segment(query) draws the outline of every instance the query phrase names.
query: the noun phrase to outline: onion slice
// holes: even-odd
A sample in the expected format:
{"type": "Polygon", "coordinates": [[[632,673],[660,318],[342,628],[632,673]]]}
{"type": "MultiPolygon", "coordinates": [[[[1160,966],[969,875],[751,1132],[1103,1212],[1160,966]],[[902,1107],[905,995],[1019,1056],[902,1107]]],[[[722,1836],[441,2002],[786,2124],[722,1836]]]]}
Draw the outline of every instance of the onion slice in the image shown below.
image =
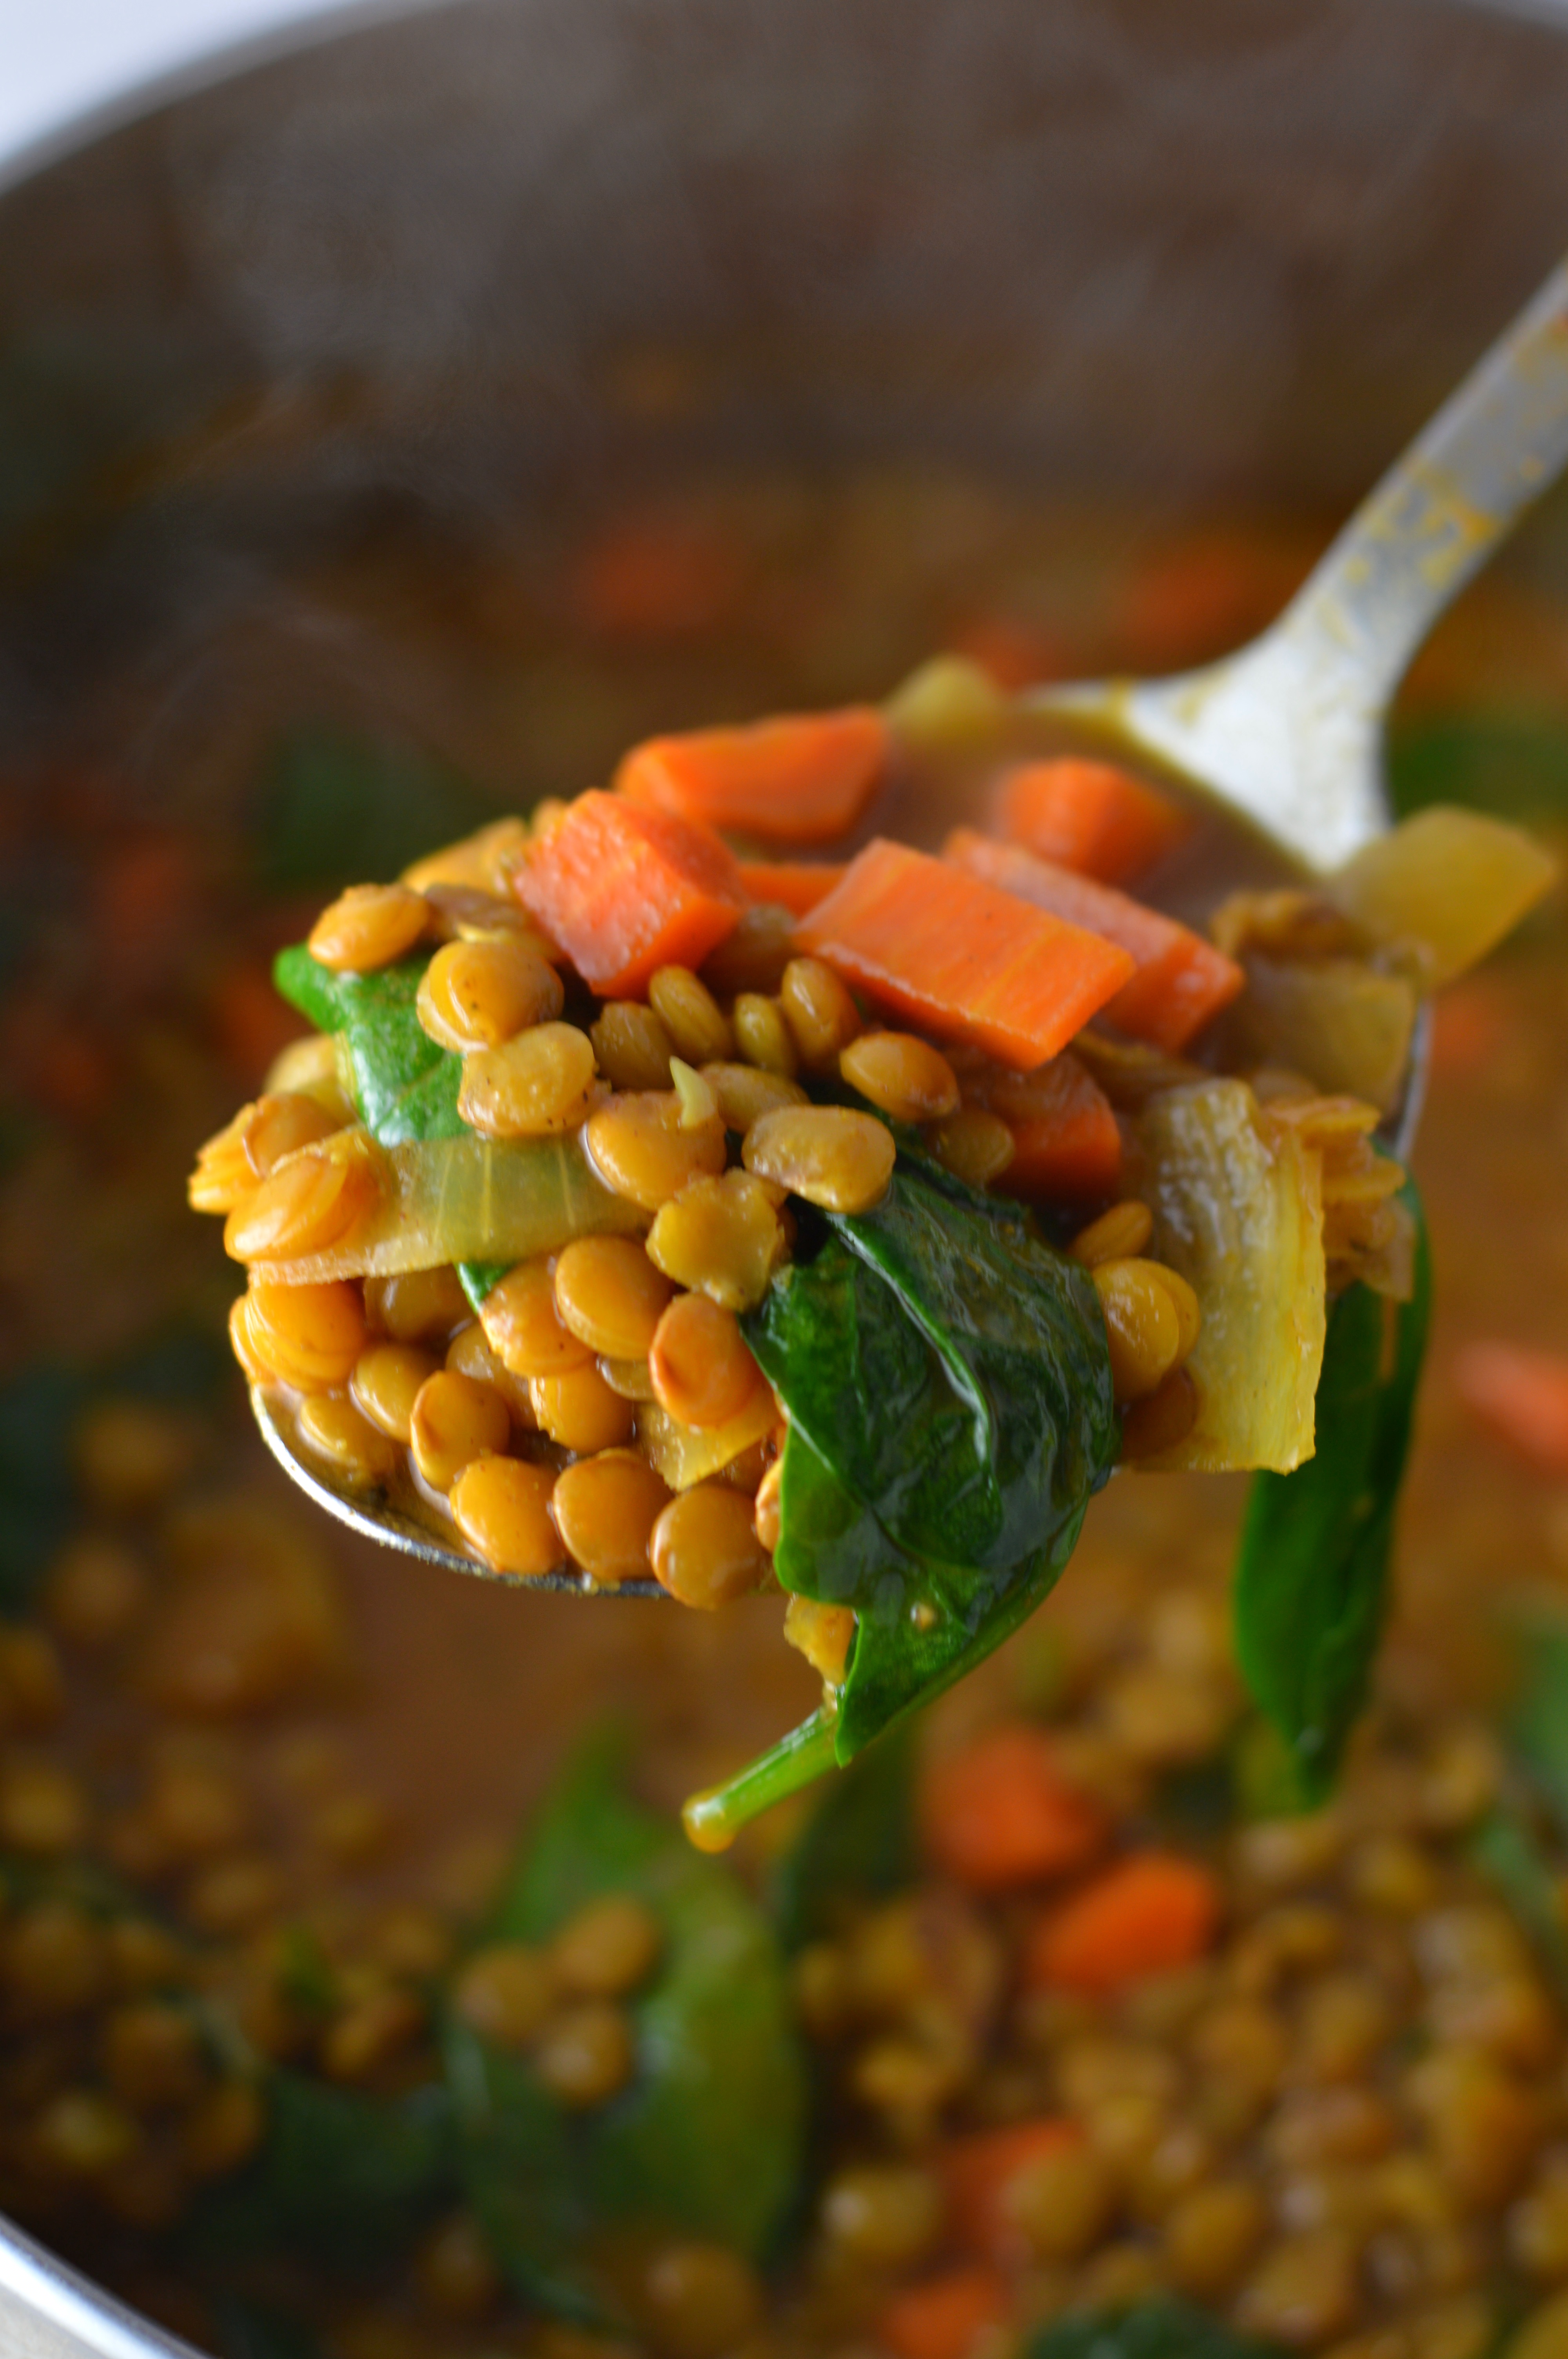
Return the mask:
{"type": "Polygon", "coordinates": [[[1149,1200],[1156,1215],[1152,1251],[1189,1280],[1199,1299],[1204,1323],[1188,1365],[1199,1389],[1198,1419],[1183,1442],[1140,1463],[1141,1469],[1197,1471],[1267,1468],[1287,1472],[1314,1452],[1314,1404],[1326,1332],[1321,1154],[1287,1124],[1272,1122],[1244,1082],[1220,1080],[1172,1091],[1150,1103],[1139,1125],[1150,1165],[1149,1200]]]}
{"type": "MultiPolygon", "coordinates": [[[[430,1142],[407,1142],[376,1151],[382,1182],[376,1205],[329,1250],[290,1260],[254,1260],[270,1281],[296,1283],[401,1273],[460,1263],[514,1263],[557,1250],[576,1236],[597,1233],[638,1233],[646,1229],[652,1215],[603,1186],[574,1136],[493,1143],[472,1136],[430,1142]]],[[[358,1133],[345,1132],[325,1144],[329,1151],[358,1133]]]]}

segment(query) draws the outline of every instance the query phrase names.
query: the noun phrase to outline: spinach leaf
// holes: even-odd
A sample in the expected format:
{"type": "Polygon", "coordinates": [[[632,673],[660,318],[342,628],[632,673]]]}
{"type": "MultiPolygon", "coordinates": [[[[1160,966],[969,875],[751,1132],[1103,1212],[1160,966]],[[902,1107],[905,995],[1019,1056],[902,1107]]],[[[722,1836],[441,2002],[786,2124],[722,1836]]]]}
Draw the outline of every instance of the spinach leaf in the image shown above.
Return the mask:
{"type": "Polygon", "coordinates": [[[1039,2330],[1026,2346],[1027,2359],[1270,2359],[1272,2347],[1239,2337],[1215,2317],[1178,2299],[1163,2298],[1143,2302],[1122,2310],[1072,2314],[1039,2330]]]}
{"type": "Polygon", "coordinates": [[[354,2269],[373,2267],[400,2246],[458,2190],[451,2104],[443,2086],[427,2085],[398,2098],[376,2098],[277,2068],[266,2079],[267,2125],[261,2147],[244,2171],[214,2190],[191,2214],[181,2236],[197,2257],[296,2251],[330,2267],[354,2269]]]}
{"type": "Polygon", "coordinates": [[[1316,1454],[1292,1473],[1260,1473],[1253,1477],[1235,1574],[1233,1612],[1237,1658],[1251,1696],[1290,1749],[1301,1802],[1322,1802],[1332,1787],[1346,1740],[1361,1706],[1381,1631],[1398,1496],[1409,1445],[1430,1309],[1430,1251],[1416,1191],[1409,1181],[1403,1192],[1418,1227],[1414,1289],[1411,1302],[1394,1307],[1359,1283],[1347,1288],[1332,1309],[1316,1403],[1316,1454]]]}
{"type": "Polygon", "coordinates": [[[1538,1609],[1512,1616],[1519,1641],[1519,1677],[1518,1689],[1507,1717],[1505,1732],[1517,1762],[1561,1835],[1568,1839],[1568,1625],[1555,1613],[1538,1609]]]}
{"type": "Polygon", "coordinates": [[[273,747],[252,796],[251,822],[255,850],[255,871],[265,888],[278,892],[315,889],[334,892],[364,874],[366,846],[373,844],[380,872],[393,875],[443,842],[466,834],[496,814],[471,781],[419,749],[317,725],[292,732],[273,747]]]}
{"type": "Polygon", "coordinates": [[[1505,1801],[1495,1805],[1471,1835],[1467,1848],[1474,1864],[1494,1886],[1531,1943],[1560,1999],[1568,1999],[1568,1915],[1564,1908],[1561,1874],[1545,1851],[1526,1816],[1505,1801]]]}
{"type": "Polygon", "coordinates": [[[1398,716],[1390,732],[1388,756],[1390,794],[1400,817],[1435,802],[1462,804],[1520,822],[1568,817],[1568,734],[1558,713],[1520,709],[1398,716]]]}
{"type": "MultiPolygon", "coordinates": [[[[275,981],[281,995],[321,1031],[341,1037],[350,1066],[354,1097],[366,1129],[384,1146],[460,1137],[466,1130],[458,1110],[462,1060],[430,1038],[419,1023],[415,1004],[428,958],[406,961],[367,974],[337,973],[316,962],[305,945],[284,949],[275,963],[275,981]]],[[[475,1263],[459,1266],[459,1277],[475,1310],[505,1273],[506,1265],[475,1263]]]]}
{"type": "Polygon", "coordinates": [[[428,959],[406,960],[370,973],[338,973],[319,964],[301,944],[282,951],[275,963],[275,980],[280,993],[321,1031],[340,1036],[347,1054],[355,1100],[365,1125],[382,1146],[457,1137],[465,1130],[457,1108],[462,1060],[429,1038],[418,1022],[415,1001],[428,959]]]}
{"type": "Polygon", "coordinates": [[[793,1951],[831,1930],[842,1903],[856,1897],[884,1897],[914,1881],[917,1867],[914,1800],[914,1723],[904,1722],[868,1749],[826,1788],[796,1841],[780,1864],[773,1887],[773,1915],[786,1950],[793,1951]]]}
{"type": "Polygon", "coordinates": [[[589,2114],[563,2114],[522,2060],[501,2055],[458,2024],[449,2027],[446,2051],[469,2198],[513,2283],[539,2305],[577,2320],[614,2315],[614,2300],[594,2270],[589,2234],[620,2222],[656,2223],[765,2256],[794,2201],[803,2158],[806,2071],[793,2026],[782,1954],[762,1913],[730,1872],[692,1850],[676,1828],[628,1800],[621,1789],[614,1747],[603,1742],[586,1750],[556,1791],[533,1832],[489,1930],[491,1938],[543,1942],[578,1908],[610,1891],[635,1896],[654,1912],[665,1942],[658,1973],[633,2006],[639,2068],[624,2094],[589,2114]]]}
{"type": "Polygon", "coordinates": [[[1033,1235],[1011,1207],[995,1203],[912,1156],[901,1155],[887,1198],[866,1214],[822,1216],[827,1234],[816,1255],[784,1270],[746,1325],[749,1340],[790,1416],[781,1480],[780,1579],[787,1590],[855,1609],[858,1629],[835,1726],[835,1757],[844,1764],[900,1714],[957,1680],[1027,1617],[1053,1584],[1075,1545],[1088,1500],[1108,1476],[1119,1443],[1103,1321],[1087,1275],[1033,1235]]]}

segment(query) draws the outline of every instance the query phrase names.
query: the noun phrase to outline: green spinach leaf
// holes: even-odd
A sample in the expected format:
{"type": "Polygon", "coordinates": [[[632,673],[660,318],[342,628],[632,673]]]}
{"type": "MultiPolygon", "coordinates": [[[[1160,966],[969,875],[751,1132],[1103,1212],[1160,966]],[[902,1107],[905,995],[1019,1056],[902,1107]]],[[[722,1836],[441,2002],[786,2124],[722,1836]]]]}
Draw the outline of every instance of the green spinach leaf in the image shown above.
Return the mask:
{"type": "Polygon", "coordinates": [[[1496,1888],[1529,1940],[1560,1999],[1568,1999],[1568,1913],[1564,1909],[1561,1872],[1547,1854],[1525,1814],[1504,1800],[1495,1805],[1472,1833],[1467,1846],[1471,1859],[1496,1888]]]}
{"type": "MultiPolygon", "coordinates": [[[[415,1002],[428,958],[411,959],[364,975],[335,973],[319,963],[302,944],[283,950],[274,966],[278,991],[320,1031],[340,1037],[348,1060],[354,1098],[365,1125],[382,1146],[460,1137],[466,1129],[458,1110],[462,1060],[433,1040],[419,1024],[415,1002]]],[[[459,1277],[476,1310],[505,1272],[505,1265],[474,1263],[459,1266],[459,1277]]]]}
{"type": "Polygon", "coordinates": [[[256,874],[265,890],[335,892],[363,875],[367,845],[373,845],[380,872],[394,875],[437,845],[470,832],[496,814],[471,781],[418,748],[318,726],[301,728],[284,737],[272,750],[253,791],[251,816],[256,874]]]}
{"type": "Polygon", "coordinates": [[[1568,1624],[1557,1614],[1536,1607],[1509,1616],[1518,1641],[1519,1684],[1505,1722],[1505,1732],[1516,1761],[1562,1837],[1568,1838],[1568,1624]]]}
{"type": "Polygon", "coordinates": [[[1568,818],[1568,735],[1559,713],[1521,709],[1400,716],[1389,735],[1389,776],[1393,806],[1400,818],[1433,803],[1459,803],[1524,823],[1568,818]]]}
{"type": "Polygon", "coordinates": [[[297,2251],[330,2267],[371,2268],[398,2247],[459,2190],[451,2105],[444,2086],[430,2084],[393,2099],[330,2086],[287,2069],[276,2069],[265,2081],[268,2125],[259,2151],[243,2172],[218,2189],[193,2212],[181,2235],[197,2257],[297,2251]]]}
{"type": "Polygon", "coordinates": [[[491,1938],[542,1942],[585,1903],[611,1891],[638,1897],[660,1920],[665,1947],[655,1977],[633,2005],[638,2071],[624,2094],[589,2114],[563,2115],[524,2061],[499,2054],[459,2024],[448,2027],[446,2054],[470,2199],[513,2283],[539,2305],[577,2320],[614,2315],[614,2300],[594,2268],[591,2234],[619,2222],[653,2223],[725,2243],[758,2259],[767,2254],[794,2202],[803,2158],[806,2086],[779,1946],[762,1913],[728,1870],[693,1851],[676,1828],[630,1801],[621,1789],[615,1748],[602,1742],[585,1752],[560,1785],[531,1835],[490,1929],[491,1938]]]}
{"type": "Polygon", "coordinates": [[[816,1254],[784,1271],[745,1324],[752,1347],[790,1415],[782,1473],[779,1576],[787,1590],[855,1609],[858,1629],[835,1727],[835,1756],[844,1764],[903,1712],[957,1680],[1027,1617],[1053,1584],[1075,1545],[1088,1500],[1109,1475],[1119,1439],[1102,1316],[1087,1274],[1033,1236],[1011,1207],[995,1203],[912,1157],[902,1154],[886,1199],[867,1214],[823,1216],[828,1233],[816,1254]]]}
{"type": "Polygon", "coordinates": [[[1404,1195],[1418,1225],[1414,1291],[1411,1302],[1394,1307],[1359,1283],[1347,1288],[1332,1309],[1317,1397],[1315,1456],[1289,1474],[1263,1472],[1253,1477],[1236,1567],[1233,1608],[1237,1658],[1251,1696],[1290,1750],[1300,1800],[1310,1807],[1326,1798],[1367,1689],[1383,1623],[1397,1501],[1408,1451],[1430,1313],[1430,1251],[1414,1187],[1407,1181],[1404,1195]]]}
{"type": "Polygon", "coordinates": [[[1070,2315],[1039,2330],[1026,2346],[1027,2359],[1270,2359],[1273,2347],[1241,2338],[1213,2316],[1180,2300],[1162,2297],[1123,2310],[1070,2315]]]}

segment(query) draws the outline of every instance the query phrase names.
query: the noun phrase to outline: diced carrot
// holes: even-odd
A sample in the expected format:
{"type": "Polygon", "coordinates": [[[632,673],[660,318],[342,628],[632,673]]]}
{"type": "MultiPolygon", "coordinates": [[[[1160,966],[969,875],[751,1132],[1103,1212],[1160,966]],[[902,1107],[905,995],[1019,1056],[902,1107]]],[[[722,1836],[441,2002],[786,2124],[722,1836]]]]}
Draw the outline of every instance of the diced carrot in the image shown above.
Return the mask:
{"type": "Polygon", "coordinates": [[[1029,1986],[1063,1988],[1088,1994],[1110,1994],[1138,1981],[1187,1965],[1206,1952],[1220,1920],[1220,1891],[1210,1870],[1189,1858],[1149,1852],[1121,1859],[1041,1918],[1027,1946],[1023,1971],[1029,1986]]]}
{"type": "Polygon", "coordinates": [[[874,839],[853,859],[839,884],[797,927],[795,940],[867,993],[938,1037],[970,1042],[1014,1069],[1031,1070],[1054,1055],[1130,980],[1136,969],[1130,954],[1091,931],[1046,913],[946,862],[882,839],[874,839]]]}
{"type": "Polygon", "coordinates": [[[874,2325],[875,2340],[896,2359],[968,2359],[987,2330],[1001,2327],[1008,2315],[1007,2286],[1000,2274],[990,2268],[955,2269],[896,2293],[884,2305],[874,2325]]]}
{"type": "Polygon", "coordinates": [[[833,712],[771,719],[746,726],[718,728],[651,739],[633,748],[622,760],[613,781],[616,791],[642,804],[788,845],[831,842],[854,825],[884,777],[889,740],[887,723],[874,707],[854,707],[833,712]]]}
{"type": "Polygon", "coordinates": [[[995,1077],[983,1093],[987,1104],[1008,1122],[1014,1138],[1014,1155],[996,1184],[1002,1192],[1027,1200],[1045,1198],[1087,1201],[1115,1193],[1121,1174],[1122,1137],[1114,1109],[1097,1081],[1072,1052],[1068,1050],[1030,1074],[995,1077]]]}
{"type": "Polygon", "coordinates": [[[1432,1028],[1428,1068],[1433,1077],[1458,1077],[1476,1073],[1495,1060],[1516,1027],[1508,994],[1496,977],[1484,973],[1466,975],[1431,1002],[1432,1028]]]}
{"type": "Polygon", "coordinates": [[[1061,2116],[1041,2116],[1002,2127],[963,2136],[951,2142],[938,2158],[950,2231],[961,2249],[1000,2263],[1020,2258],[1021,2235],[1008,2208],[1010,2188],[1030,2166],[1081,2147],[1086,2134],[1076,2122],[1061,2116]]]}
{"type": "Polygon", "coordinates": [[[1303,580],[1317,551],[1307,539],[1256,526],[1205,527],[1154,550],[1142,561],[1126,588],[1115,636],[1142,670],[1169,669],[1230,652],[1275,618],[1303,580]]]}
{"type": "Polygon", "coordinates": [[[1482,1422],[1541,1472],[1560,1476],[1568,1474],[1568,1356],[1495,1340],[1478,1341],[1461,1348],[1454,1364],[1455,1383],[1463,1399],[1482,1422]]]}
{"type": "Polygon", "coordinates": [[[1000,1892],[1085,1866],[1103,1848],[1108,1826],[1100,1806],[1065,1777],[1048,1734],[1030,1723],[1014,1721],[984,1733],[951,1755],[934,1763],[922,1787],[922,1821],[925,1843],[938,1867],[975,1892],[1000,1892]]]}
{"type": "Polygon", "coordinates": [[[1241,967],[1190,929],[1108,886],[962,827],[947,837],[943,857],[963,872],[1079,928],[1095,932],[1127,951],[1135,962],[1135,974],[1106,1006],[1106,1015],[1124,1031],[1173,1053],[1180,1050],[1241,991],[1245,979],[1241,967]]]}
{"type": "Polygon", "coordinates": [[[784,907],[797,918],[806,916],[843,877],[846,864],[799,862],[741,862],[741,873],[748,893],[754,902],[784,907]]]}
{"type": "Polygon", "coordinates": [[[1163,794],[1119,766],[1102,761],[1068,757],[1022,764],[1004,773],[994,796],[993,811],[997,831],[1036,855],[1108,885],[1120,885],[1176,848],[1193,832],[1194,820],[1163,794]]]}
{"type": "Polygon", "coordinates": [[[607,996],[634,995],[665,964],[695,967],[731,932],[747,897],[737,862],[712,831],[672,813],[641,808],[599,789],[578,796],[548,832],[529,841],[513,875],[513,891],[593,988],[607,996]]]}

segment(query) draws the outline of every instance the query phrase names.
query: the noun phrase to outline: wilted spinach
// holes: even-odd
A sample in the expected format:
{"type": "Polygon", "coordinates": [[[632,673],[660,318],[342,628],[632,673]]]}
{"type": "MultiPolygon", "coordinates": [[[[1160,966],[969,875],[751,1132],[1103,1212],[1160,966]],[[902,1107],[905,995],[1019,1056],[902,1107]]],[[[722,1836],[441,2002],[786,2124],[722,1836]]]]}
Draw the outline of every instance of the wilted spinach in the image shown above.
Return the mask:
{"type": "Polygon", "coordinates": [[[1235,1573],[1233,1611],[1237,1658],[1251,1696],[1289,1748],[1301,1802],[1312,1806],[1326,1798],[1364,1697],[1382,1629],[1396,1508],[1409,1446],[1430,1311],[1430,1251],[1416,1190],[1408,1181],[1403,1192],[1418,1231],[1411,1300],[1397,1307],[1359,1283],[1346,1289],[1330,1313],[1317,1404],[1314,1457],[1288,1475],[1264,1472],[1253,1477],[1235,1573]]]}
{"type": "MultiPolygon", "coordinates": [[[[337,973],[318,962],[304,945],[293,945],[278,954],[274,972],[277,990],[320,1031],[340,1037],[347,1056],[355,1102],[365,1126],[382,1146],[456,1138],[466,1134],[458,1107],[462,1060],[430,1038],[419,1023],[415,1002],[428,958],[406,960],[366,974],[337,973]]],[[[459,1276],[476,1310],[505,1272],[503,1264],[459,1264],[459,1276]]]]}
{"type": "Polygon", "coordinates": [[[594,2234],[624,2220],[718,2240],[755,2258],[765,2257],[795,2200],[805,2136],[806,2072],[793,2025],[782,1954],[766,1918],[730,1872],[690,1849],[676,1828],[632,1803],[621,1789],[613,1747],[600,1743],[584,1753],[546,1805],[488,1930],[489,1938],[541,1942],[582,1905],[610,1891],[636,1897],[655,1914],[665,1940],[654,1978],[633,2005],[638,2070],[624,2093],[588,2114],[566,2114],[523,2060],[502,2053],[454,2018],[446,2026],[445,2050],[469,2200],[513,2285],[543,2309],[583,2321],[614,2318],[616,2299],[595,2265],[594,2234]]]}
{"type": "Polygon", "coordinates": [[[918,1867],[914,1819],[913,1722],[903,1722],[855,1759],[843,1773],[827,1783],[799,1835],[780,1864],[773,1892],[773,1913],[785,1948],[792,1951],[832,1930],[834,1917],[847,1902],[886,1896],[914,1881],[918,1867]]]}
{"type": "Polygon", "coordinates": [[[1033,1612],[1069,1558],[1089,1499],[1108,1476],[1119,1442],[1103,1321],[1088,1274],[1040,1241],[1014,1207],[985,1197],[903,1149],[886,1198],[869,1212],[803,1220],[801,1251],[745,1323],[750,1343],[789,1416],[781,1481],[778,1577],[788,1591],[854,1610],[858,1626],[837,1712],[818,1713],[692,1813],[735,1824],[836,1762],[841,1767],[903,1714],[958,1680],[1033,1612]]]}

